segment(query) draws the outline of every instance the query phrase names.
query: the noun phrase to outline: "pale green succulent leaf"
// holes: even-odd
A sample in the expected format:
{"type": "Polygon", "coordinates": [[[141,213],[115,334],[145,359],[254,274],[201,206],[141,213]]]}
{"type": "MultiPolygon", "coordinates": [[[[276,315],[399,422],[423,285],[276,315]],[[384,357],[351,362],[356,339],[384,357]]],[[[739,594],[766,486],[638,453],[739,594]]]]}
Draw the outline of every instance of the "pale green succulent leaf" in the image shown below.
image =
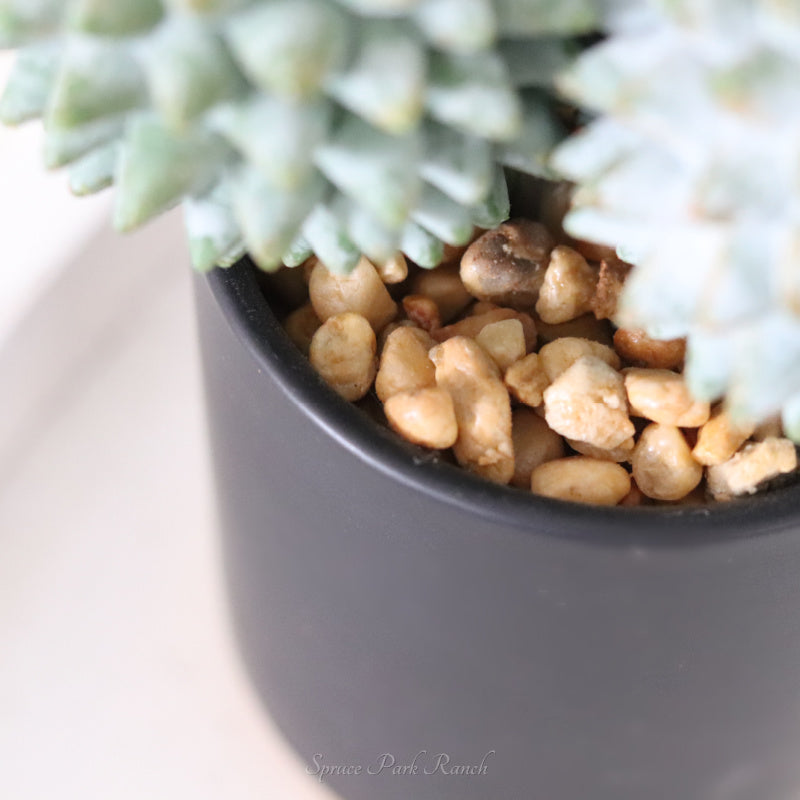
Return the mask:
{"type": "Polygon", "coordinates": [[[432,58],[430,80],[427,98],[427,110],[437,120],[458,129],[490,140],[503,141],[511,140],[519,133],[522,121],[522,111],[519,97],[513,89],[507,69],[498,55],[491,53],[481,53],[467,56],[450,54],[439,54],[432,58]]]}
{"type": "Polygon", "coordinates": [[[292,268],[302,265],[307,260],[314,255],[313,249],[306,239],[300,234],[292,243],[282,257],[282,261],[285,266],[292,268]]]}
{"type": "Polygon", "coordinates": [[[693,328],[689,339],[684,374],[691,393],[698,400],[712,402],[717,400],[723,396],[733,376],[735,364],[735,350],[728,331],[721,333],[706,329],[693,328]]]}
{"type": "Polygon", "coordinates": [[[304,103],[293,103],[266,95],[257,95],[243,102],[225,104],[216,108],[209,117],[210,125],[219,132],[270,182],[279,187],[287,190],[307,184],[314,170],[314,151],[328,136],[332,118],[332,107],[322,98],[304,103]]]}
{"type": "Polygon", "coordinates": [[[475,226],[486,229],[492,229],[510,218],[511,210],[511,205],[507,180],[503,169],[497,165],[495,169],[489,192],[482,202],[474,206],[471,210],[471,220],[475,226]]]}
{"type": "Polygon", "coordinates": [[[19,52],[0,101],[0,122],[11,125],[16,125],[40,116],[44,113],[50,92],[55,80],[59,58],[59,48],[55,43],[35,44],[19,52]]]}
{"type": "Polygon", "coordinates": [[[500,33],[512,37],[536,36],[557,33],[588,33],[601,27],[601,4],[595,0],[494,0],[500,33]]]}
{"type": "Polygon", "coordinates": [[[356,246],[374,263],[386,263],[400,248],[400,234],[384,226],[371,214],[356,203],[352,203],[346,213],[346,225],[349,236],[356,246]]]}
{"type": "Polygon", "coordinates": [[[0,49],[20,46],[32,40],[48,36],[56,32],[63,15],[64,0],[0,0],[0,49]]]}
{"type": "Polygon", "coordinates": [[[551,161],[552,165],[558,172],[574,181],[584,184],[592,183],[623,160],[633,155],[642,144],[641,137],[611,118],[603,118],[590,124],[567,140],[554,152],[551,161]]]}
{"type": "Polygon", "coordinates": [[[305,221],[302,230],[304,236],[311,245],[320,261],[333,273],[344,274],[351,272],[359,262],[361,254],[358,248],[351,239],[339,213],[324,205],[319,204],[305,221]]]}
{"type": "Polygon", "coordinates": [[[306,185],[294,191],[286,191],[278,189],[267,181],[257,172],[243,169],[239,171],[233,186],[233,204],[236,216],[251,255],[262,269],[272,271],[281,267],[284,256],[296,239],[304,222],[324,196],[325,190],[324,181],[314,178],[306,185]]]}
{"type": "Polygon", "coordinates": [[[121,47],[112,40],[91,39],[86,37],[74,37],[65,48],[47,110],[47,124],[63,128],[80,127],[96,120],[146,106],[148,97],[144,77],[135,58],[128,48],[121,47]]]}
{"type": "Polygon", "coordinates": [[[458,246],[464,244],[470,240],[474,228],[470,209],[456,203],[436,189],[427,185],[424,190],[419,204],[413,211],[411,216],[413,220],[426,230],[447,244],[458,246]]]}
{"type": "Polygon", "coordinates": [[[113,117],[106,119],[100,119],[78,128],[61,129],[55,126],[46,126],[45,131],[44,158],[46,166],[52,170],[72,163],[100,147],[111,144],[123,135],[125,121],[123,117],[113,117]]]}
{"type": "Polygon", "coordinates": [[[371,16],[380,17],[398,17],[404,15],[418,6],[421,0],[337,0],[340,4],[358,13],[371,16]]]}
{"type": "Polygon", "coordinates": [[[221,18],[225,15],[242,9],[259,1],[257,0],[164,0],[164,5],[178,15],[191,14],[212,19],[221,18]]]}
{"type": "Polygon", "coordinates": [[[733,379],[728,391],[726,405],[736,418],[761,420],[780,410],[784,404],[800,392],[800,371],[797,367],[800,362],[800,319],[791,315],[777,313],[764,317],[741,329],[748,334],[737,341],[736,362],[733,379]]]}
{"type": "Polygon", "coordinates": [[[421,175],[432,185],[457,202],[469,206],[477,204],[486,198],[491,186],[494,175],[494,155],[492,145],[484,139],[460,133],[454,129],[431,122],[425,128],[426,154],[421,166],[421,175]]]}
{"type": "Polygon", "coordinates": [[[276,0],[268,3],[259,3],[231,18],[226,27],[227,37],[234,57],[249,78],[263,90],[288,98],[307,98],[319,93],[329,73],[343,66],[347,56],[349,45],[347,20],[334,5],[323,0],[276,0]]]}
{"type": "Polygon", "coordinates": [[[430,42],[440,49],[460,53],[470,53],[486,49],[495,43],[497,32],[497,25],[492,0],[424,0],[417,8],[415,20],[430,42]]]}
{"type": "Polygon", "coordinates": [[[421,181],[414,169],[420,147],[419,137],[413,135],[401,137],[387,136],[354,117],[349,117],[330,141],[317,149],[315,156],[316,163],[325,176],[342,192],[371,212],[384,225],[395,230],[402,227],[421,192],[421,181]]]}
{"type": "Polygon", "coordinates": [[[149,40],[141,58],[153,103],[167,124],[176,131],[181,131],[207,110],[224,101],[243,96],[247,90],[246,81],[234,63],[221,39],[207,26],[190,18],[178,18],[161,27],[149,40]]]}
{"type": "Polygon", "coordinates": [[[566,70],[573,62],[578,53],[577,45],[568,40],[553,36],[537,38],[533,40],[509,39],[500,42],[499,51],[515,86],[549,88],[553,85],[558,75],[566,70]]]}
{"type": "Polygon", "coordinates": [[[349,67],[332,75],[326,85],[327,91],[343,105],[380,129],[398,135],[406,134],[416,127],[424,111],[427,60],[420,38],[411,25],[402,25],[397,22],[374,21],[361,24],[359,31],[359,49],[349,67]]]}
{"type": "Polygon", "coordinates": [[[180,136],[169,131],[159,119],[144,116],[132,121],[127,130],[119,169],[115,224],[119,230],[127,231],[142,225],[150,219],[177,204],[188,194],[202,194],[213,186],[230,157],[230,152],[226,144],[216,135],[197,129],[180,136]]]}
{"type": "Polygon", "coordinates": [[[414,222],[407,224],[403,230],[401,238],[401,250],[415,263],[419,266],[426,269],[434,268],[440,264],[444,256],[444,242],[414,222]]]}
{"type": "Polygon", "coordinates": [[[800,392],[789,398],[784,405],[781,416],[781,421],[785,435],[796,443],[800,442],[800,392]]]}
{"type": "Polygon", "coordinates": [[[128,0],[124,3],[117,0],[74,0],[70,10],[71,23],[77,29],[94,35],[121,37],[143,32],[155,26],[163,17],[164,9],[161,0],[128,0]]]}
{"type": "Polygon", "coordinates": [[[238,223],[232,211],[229,188],[226,183],[221,183],[210,192],[202,196],[188,197],[184,203],[184,218],[189,240],[190,255],[195,269],[202,272],[207,272],[217,266],[229,265],[244,252],[244,245],[238,223]]]}
{"type": "Polygon", "coordinates": [[[121,144],[116,141],[98,148],[74,163],[69,172],[69,181],[70,189],[76,196],[85,196],[97,193],[111,186],[114,181],[121,150],[121,144]]]}
{"type": "Polygon", "coordinates": [[[549,165],[553,149],[563,140],[565,133],[563,126],[558,122],[550,106],[547,98],[537,92],[530,92],[523,96],[524,113],[521,133],[515,140],[498,146],[499,161],[505,165],[529,174],[547,178],[554,178],[559,174],[549,165]]]}

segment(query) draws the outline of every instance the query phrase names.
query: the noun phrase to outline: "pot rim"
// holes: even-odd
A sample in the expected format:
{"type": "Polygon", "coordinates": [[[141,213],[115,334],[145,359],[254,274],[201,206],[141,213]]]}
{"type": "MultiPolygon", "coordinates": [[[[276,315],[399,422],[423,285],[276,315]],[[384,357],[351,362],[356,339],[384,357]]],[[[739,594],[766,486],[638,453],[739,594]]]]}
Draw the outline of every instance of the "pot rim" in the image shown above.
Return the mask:
{"type": "Polygon", "coordinates": [[[295,405],[322,430],[370,466],[397,481],[447,505],[455,505],[482,518],[540,536],[578,540],[602,546],[640,550],[655,548],[683,549],[687,547],[716,545],[791,531],[796,526],[800,507],[800,482],[774,489],[764,494],[713,505],[618,507],[593,506],[538,496],[513,487],[494,484],[453,465],[405,441],[329,388],[291,341],[267,301],[257,279],[257,269],[246,257],[230,268],[216,268],[206,275],[211,291],[230,326],[264,373],[268,374],[295,405]]]}

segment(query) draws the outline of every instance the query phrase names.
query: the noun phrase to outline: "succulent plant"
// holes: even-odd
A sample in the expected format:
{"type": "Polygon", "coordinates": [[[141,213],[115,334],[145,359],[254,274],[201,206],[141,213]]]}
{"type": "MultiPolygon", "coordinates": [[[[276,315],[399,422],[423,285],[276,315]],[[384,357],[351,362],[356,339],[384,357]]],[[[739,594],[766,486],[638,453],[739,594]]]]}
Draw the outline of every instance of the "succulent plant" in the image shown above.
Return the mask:
{"type": "Polygon", "coordinates": [[[1,118],[11,124],[42,116],[46,127],[46,160],[50,167],[71,166],[70,183],[76,194],[91,193],[117,183],[116,226],[127,231],[183,200],[193,259],[200,269],[232,263],[246,248],[263,268],[299,264],[315,251],[334,270],[352,269],[362,252],[380,262],[401,250],[421,266],[432,267],[440,262],[444,243],[463,244],[477,225],[492,226],[507,216],[509,203],[502,165],[543,173],[548,152],[564,135],[550,91],[553,77],[575,52],[571,36],[597,24],[595,4],[587,0],[13,0],[0,0],[0,47],[23,47],[0,107],[1,118]]]}
{"type": "Polygon", "coordinates": [[[596,119],[556,152],[554,166],[580,185],[566,227],[573,235],[617,246],[624,257],[636,263],[625,293],[620,320],[661,337],[689,336],[687,374],[695,396],[708,399],[726,394],[729,407],[738,417],[760,419],[782,408],[786,432],[800,440],[800,3],[779,0],[640,0],[620,6],[608,20],[608,39],[585,52],[560,80],[560,86],[573,99],[598,113],[596,119]]]}

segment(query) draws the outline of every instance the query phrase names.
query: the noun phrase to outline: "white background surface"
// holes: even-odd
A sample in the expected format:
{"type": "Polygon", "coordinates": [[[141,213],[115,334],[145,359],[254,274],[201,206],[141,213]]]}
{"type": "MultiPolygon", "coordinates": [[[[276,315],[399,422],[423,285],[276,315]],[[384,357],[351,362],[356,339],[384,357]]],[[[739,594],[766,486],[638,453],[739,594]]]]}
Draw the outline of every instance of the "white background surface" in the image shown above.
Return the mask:
{"type": "MultiPolygon", "coordinates": [[[[58,271],[76,255],[110,210],[110,196],[106,194],[78,201],[69,194],[65,173],[47,173],[42,166],[42,133],[38,124],[29,124],[16,129],[0,127],[0,279],[0,343],[9,336],[14,328],[34,304],[58,271]]],[[[4,86],[13,62],[10,53],[0,53],[0,93],[4,86]]]]}
{"type": "Polygon", "coordinates": [[[332,796],[305,773],[305,762],[292,753],[261,709],[241,669],[231,636],[223,591],[195,341],[188,261],[177,216],[170,218],[127,240],[96,230],[109,201],[105,196],[92,208],[66,195],[62,177],[43,180],[30,134],[0,133],[0,202],[3,257],[0,267],[0,799],[15,800],[323,800],[332,796]]]}

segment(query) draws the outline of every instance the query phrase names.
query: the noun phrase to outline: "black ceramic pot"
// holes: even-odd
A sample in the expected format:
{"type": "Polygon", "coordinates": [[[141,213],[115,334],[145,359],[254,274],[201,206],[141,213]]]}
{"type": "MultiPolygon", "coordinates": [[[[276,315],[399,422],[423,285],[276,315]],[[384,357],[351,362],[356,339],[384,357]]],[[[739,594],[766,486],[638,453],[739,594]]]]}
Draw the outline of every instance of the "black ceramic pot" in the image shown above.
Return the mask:
{"type": "Polygon", "coordinates": [[[786,800],[800,796],[800,489],[785,489],[751,500],[711,508],[607,509],[551,501],[483,482],[447,464],[433,463],[330,392],[293,347],[264,301],[251,268],[245,263],[198,281],[199,316],[227,571],[236,626],[249,672],[267,707],[313,774],[325,767],[354,774],[328,775],[326,781],[348,800],[786,800]]]}

